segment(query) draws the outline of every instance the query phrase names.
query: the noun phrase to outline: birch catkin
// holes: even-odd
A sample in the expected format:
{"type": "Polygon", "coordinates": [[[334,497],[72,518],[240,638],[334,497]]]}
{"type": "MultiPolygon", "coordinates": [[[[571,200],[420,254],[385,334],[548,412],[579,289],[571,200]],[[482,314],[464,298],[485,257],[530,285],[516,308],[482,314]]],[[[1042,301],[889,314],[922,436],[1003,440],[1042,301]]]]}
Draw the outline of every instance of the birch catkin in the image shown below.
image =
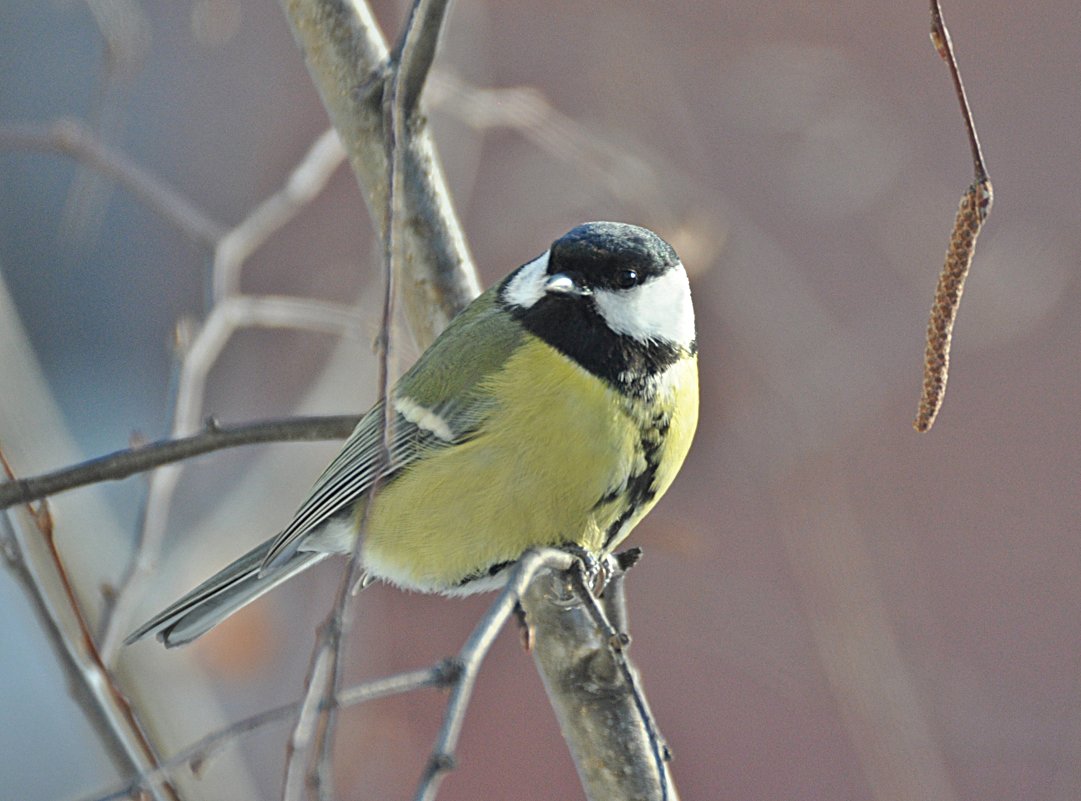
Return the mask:
{"type": "Polygon", "coordinates": [[[920,432],[929,431],[942,403],[947,383],[952,332],[965,282],[973,257],[976,241],[990,210],[993,198],[992,185],[987,178],[970,185],[962,197],[951,235],[943,269],[939,279],[928,325],[924,367],[923,388],[914,428],[920,432]]]}

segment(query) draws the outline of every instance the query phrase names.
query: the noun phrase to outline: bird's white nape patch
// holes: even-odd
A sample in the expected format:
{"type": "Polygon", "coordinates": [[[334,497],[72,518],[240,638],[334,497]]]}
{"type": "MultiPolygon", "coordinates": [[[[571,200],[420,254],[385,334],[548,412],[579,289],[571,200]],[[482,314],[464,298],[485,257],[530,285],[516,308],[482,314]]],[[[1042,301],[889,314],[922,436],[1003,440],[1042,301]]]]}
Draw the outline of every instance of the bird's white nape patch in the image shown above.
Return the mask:
{"type": "Polygon", "coordinates": [[[524,309],[530,308],[546,294],[545,282],[548,278],[547,273],[550,252],[547,251],[539,257],[521,267],[509,281],[504,291],[504,299],[510,304],[524,309]]]}
{"type": "Polygon", "coordinates": [[[695,320],[688,278],[682,264],[677,263],[672,269],[637,286],[624,290],[602,289],[593,293],[596,307],[612,330],[640,341],[664,341],[687,349],[695,340],[695,320]]]}
{"type": "Polygon", "coordinates": [[[394,408],[404,419],[422,429],[431,433],[445,442],[450,442],[454,440],[454,433],[445,419],[433,410],[420,404],[408,397],[400,396],[393,401],[394,408]]]}

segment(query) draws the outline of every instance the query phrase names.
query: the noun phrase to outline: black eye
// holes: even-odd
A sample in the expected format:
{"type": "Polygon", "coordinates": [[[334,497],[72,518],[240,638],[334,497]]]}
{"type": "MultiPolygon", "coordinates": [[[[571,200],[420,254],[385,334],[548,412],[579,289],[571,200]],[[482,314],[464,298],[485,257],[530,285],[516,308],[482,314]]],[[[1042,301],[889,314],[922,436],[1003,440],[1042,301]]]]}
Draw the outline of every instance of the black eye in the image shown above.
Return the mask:
{"type": "Polygon", "coordinates": [[[622,289],[628,289],[634,286],[638,283],[638,274],[634,269],[621,269],[616,276],[616,285],[622,289]]]}

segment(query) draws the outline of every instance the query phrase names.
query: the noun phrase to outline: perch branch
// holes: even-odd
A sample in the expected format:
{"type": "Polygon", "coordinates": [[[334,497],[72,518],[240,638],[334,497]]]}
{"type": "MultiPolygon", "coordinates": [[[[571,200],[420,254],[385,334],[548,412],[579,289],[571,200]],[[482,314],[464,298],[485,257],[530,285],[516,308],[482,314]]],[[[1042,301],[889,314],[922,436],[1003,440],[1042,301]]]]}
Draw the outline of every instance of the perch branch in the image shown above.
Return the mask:
{"type": "MultiPolygon", "coordinates": [[[[592,801],[619,798],[677,801],[678,796],[667,767],[669,754],[654,725],[646,700],[638,686],[637,673],[624,653],[630,641],[625,631],[614,629],[580,577],[580,571],[572,570],[569,575],[550,574],[534,580],[521,599],[530,627],[536,631],[534,657],[588,799],[592,801]]],[[[617,559],[619,567],[601,599],[605,607],[623,618],[622,573],[639,555],[633,550],[617,559]]]]}

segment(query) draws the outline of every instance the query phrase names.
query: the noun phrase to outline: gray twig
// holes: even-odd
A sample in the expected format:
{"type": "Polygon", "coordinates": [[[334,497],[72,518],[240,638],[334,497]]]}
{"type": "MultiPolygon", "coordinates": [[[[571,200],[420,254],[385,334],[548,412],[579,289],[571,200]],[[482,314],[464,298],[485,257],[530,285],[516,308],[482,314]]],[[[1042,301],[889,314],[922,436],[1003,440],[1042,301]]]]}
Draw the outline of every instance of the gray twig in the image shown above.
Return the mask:
{"type": "Polygon", "coordinates": [[[455,751],[479,668],[501,627],[536,581],[542,578],[539,574],[542,570],[565,571],[573,565],[575,558],[565,551],[550,549],[526,551],[513,568],[507,583],[485,615],[478,624],[456,658],[460,674],[449,699],[435,747],[419,783],[414,797],[415,801],[433,801],[443,776],[455,766],[455,751]]]}
{"type": "Polygon", "coordinates": [[[352,431],[360,417],[350,415],[295,418],[263,421],[223,427],[210,419],[202,432],[188,437],[163,440],[118,451],[69,467],[39,476],[13,480],[0,484],[0,510],[17,504],[35,501],[65,491],[100,482],[124,479],[138,473],[214,451],[247,445],[276,442],[315,441],[344,438],[352,431]]]}
{"type": "MultiPolygon", "coordinates": [[[[177,769],[186,765],[195,773],[199,773],[224,745],[272,724],[285,722],[296,717],[301,711],[302,701],[295,701],[266,710],[205,735],[162,762],[156,769],[141,774],[111,792],[87,797],[84,801],[117,801],[124,798],[138,798],[141,791],[155,787],[169,780],[177,769]]],[[[337,705],[345,707],[409,692],[426,687],[443,687],[454,681],[457,673],[448,663],[444,662],[431,667],[403,673],[348,688],[339,693],[336,700],[337,705]]]]}

